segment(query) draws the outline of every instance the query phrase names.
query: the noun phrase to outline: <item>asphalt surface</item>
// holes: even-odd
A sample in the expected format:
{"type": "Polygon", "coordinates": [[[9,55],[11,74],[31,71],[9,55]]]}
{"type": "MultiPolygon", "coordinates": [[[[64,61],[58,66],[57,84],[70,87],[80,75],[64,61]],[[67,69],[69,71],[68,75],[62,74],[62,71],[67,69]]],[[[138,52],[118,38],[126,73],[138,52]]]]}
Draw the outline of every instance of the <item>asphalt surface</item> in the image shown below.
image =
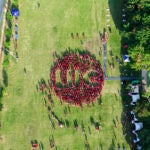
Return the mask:
{"type": "Polygon", "coordinates": [[[104,71],[105,80],[119,80],[123,81],[136,80],[140,78],[138,77],[130,77],[132,76],[126,77],[120,77],[122,76],[118,77],[112,76],[107,76],[107,47],[108,46],[104,47],[104,56],[103,54],[104,60],[104,69],[103,67],[104,71]]]}
{"type": "Polygon", "coordinates": [[[141,78],[137,77],[118,77],[108,76],[110,77],[105,77],[105,80],[118,80],[125,81],[129,81],[132,80],[130,81],[135,80],[139,80],[141,78]]]}
{"type": "Polygon", "coordinates": [[[0,27],[2,23],[3,12],[5,1],[6,0],[0,0],[0,27]]]}

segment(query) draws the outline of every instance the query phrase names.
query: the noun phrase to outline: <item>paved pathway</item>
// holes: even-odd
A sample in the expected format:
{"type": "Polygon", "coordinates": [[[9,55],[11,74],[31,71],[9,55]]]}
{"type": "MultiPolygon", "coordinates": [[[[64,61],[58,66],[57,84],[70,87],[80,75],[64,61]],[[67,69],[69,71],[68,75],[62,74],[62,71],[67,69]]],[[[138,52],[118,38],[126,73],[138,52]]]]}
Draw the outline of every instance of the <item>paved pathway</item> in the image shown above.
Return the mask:
{"type": "Polygon", "coordinates": [[[5,0],[0,0],[0,27],[2,25],[2,21],[3,11],[5,0]]]}
{"type": "Polygon", "coordinates": [[[123,81],[128,80],[136,80],[140,78],[138,77],[119,77],[107,76],[107,50],[108,49],[104,50],[104,56],[103,54],[104,58],[104,72],[105,80],[119,80],[123,81]]]}
{"type": "Polygon", "coordinates": [[[123,81],[132,80],[136,80],[140,78],[138,77],[115,77],[111,76],[109,77],[105,77],[105,80],[119,80],[123,81]]]}
{"type": "Polygon", "coordinates": [[[107,77],[107,51],[104,51],[104,76],[107,77]]]}

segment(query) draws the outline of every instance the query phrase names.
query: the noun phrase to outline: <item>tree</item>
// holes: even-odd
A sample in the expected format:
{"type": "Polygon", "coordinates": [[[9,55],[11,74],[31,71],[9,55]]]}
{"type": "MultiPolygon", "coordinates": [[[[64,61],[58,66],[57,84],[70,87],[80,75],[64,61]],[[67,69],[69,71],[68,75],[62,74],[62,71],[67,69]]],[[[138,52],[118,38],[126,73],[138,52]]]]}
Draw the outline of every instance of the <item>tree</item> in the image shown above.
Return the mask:
{"type": "MultiPolygon", "coordinates": [[[[124,25],[124,31],[128,33],[125,34],[128,35],[128,42],[130,46],[129,52],[131,56],[132,60],[132,62],[131,67],[137,70],[140,70],[144,68],[150,70],[150,32],[149,28],[150,24],[150,15],[149,17],[150,11],[150,5],[149,0],[128,0],[127,4],[125,7],[127,8],[128,24],[124,25]]],[[[126,38],[125,35],[123,38],[127,39],[126,38]]]]}

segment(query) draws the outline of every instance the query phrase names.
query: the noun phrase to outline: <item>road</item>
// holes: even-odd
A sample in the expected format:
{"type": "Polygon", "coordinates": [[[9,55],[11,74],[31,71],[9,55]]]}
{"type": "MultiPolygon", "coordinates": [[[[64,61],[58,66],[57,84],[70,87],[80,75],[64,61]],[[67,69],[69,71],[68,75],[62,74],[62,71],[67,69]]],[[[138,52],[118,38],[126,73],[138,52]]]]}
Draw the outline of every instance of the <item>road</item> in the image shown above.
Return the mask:
{"type": "Polygon", "coordinates": [[[6,0],[0,0],[0,27],[2,23],[3,10],[5,1],[6,0]]]}

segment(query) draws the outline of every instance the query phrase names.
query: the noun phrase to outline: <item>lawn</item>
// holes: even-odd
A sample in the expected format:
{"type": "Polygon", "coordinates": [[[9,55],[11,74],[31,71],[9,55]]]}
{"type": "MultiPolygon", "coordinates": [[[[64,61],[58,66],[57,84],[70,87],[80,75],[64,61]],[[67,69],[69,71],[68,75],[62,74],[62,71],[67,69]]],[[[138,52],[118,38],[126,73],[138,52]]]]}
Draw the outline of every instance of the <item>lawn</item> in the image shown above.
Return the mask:
{"type": "MultiPolygon", "coordinates": [[[[63,110],[69,111],[67,104],[61,105],[59,100],[56,96],[52,94],[55,106],[52,108],[56,115],[65,122],[69,121],[69,126],[66,125],[62,128],[59,127],[56,121],[48,117],[47,107],[45,107],[44,96],[41,92],[37,91],[36,86],[41,78],[45,78],[46,82],[50,79],[50,69],[56,60],[52,53],[56,52],[60,57],[62,52],[69,48],[76,49],[74,48],[86,49],[96,56],[103,66],[103,49],[100,41],[99,32],[103,32],[103,30],[106,26],[106,16],[108,5],[107,0],[80,0],[76,1],[62,0],[64,1],[56,0],[44,0],[40,2],[40,8],[37,7],[37,1],[23,0],[19,0],[21,15],[19,18],[19,38],[17,51],[19,55],[19,60],[17,63],[11,56],[9,67],[6,69],[8,77],[8,86],[6,89],[8,95],[3,98],[4,109],[1,113],[2,123],[1,135],[3,139],[0,143],[0,149],[5,150],[24,150],[31,149],[31,140],[37,140],[43,144],[45,150],[51,149],[49,139],[54,137],[56,149],[61,150],[81,150],[86,149],[85,144],[87,140],[92,150],[107,149],[111,150],[116,149],[120,146],[125,145],[126,149],[130,149],[123,134],[123,128],[121,122],[121,115],[123,110],[122,105],[122,100],[120,96],[120,81],[105,81],[104,88],[102,94],[102,99],[103,105],[99,105],[97,101],[89,107],[83,104],[83,111],[80,107],[70,106],[70,113],[65,114],[63,110]],[[92,117],[95,122],[99,122],[102,128],[98,131],[97,131],[92,123],[92,117]],[[75,119],[79,126],[77,130],[75,129],[74,125],[75,119]],[[55,124],[55,129],[54,129],[50,120],[55,124]],[[83,31],[86,34],[84,39],[82,35],[83,31]],[[82,130],[83,124],[85,128],[84,133],[82,130]],[[115,120],[117,128],[113,125],[115,120]],[[74,39],[70,36],[73,32],[74,39]],[[75,35],[79,33],[79,38],[75,35]]],[[[114,56],[120,55],[120,40],[121,38],[110,14],[110,22],[112,30],[112,34],[109,33],[109,40],[108,51],[113,51],[114,56]]],[[[109,75],[118,76],[120,75],[119,68],[116,63],[114,71],[108,67],[108,71],[109,75]]],[[[12,41],[11,50],[15,52],[14,46],[12,41]]],[[[111,58],[108,52],[108,57],[112,62],[111,58]]],[[[118,1],[118,8],[119,6],[119,0],[118,1]]]]}

